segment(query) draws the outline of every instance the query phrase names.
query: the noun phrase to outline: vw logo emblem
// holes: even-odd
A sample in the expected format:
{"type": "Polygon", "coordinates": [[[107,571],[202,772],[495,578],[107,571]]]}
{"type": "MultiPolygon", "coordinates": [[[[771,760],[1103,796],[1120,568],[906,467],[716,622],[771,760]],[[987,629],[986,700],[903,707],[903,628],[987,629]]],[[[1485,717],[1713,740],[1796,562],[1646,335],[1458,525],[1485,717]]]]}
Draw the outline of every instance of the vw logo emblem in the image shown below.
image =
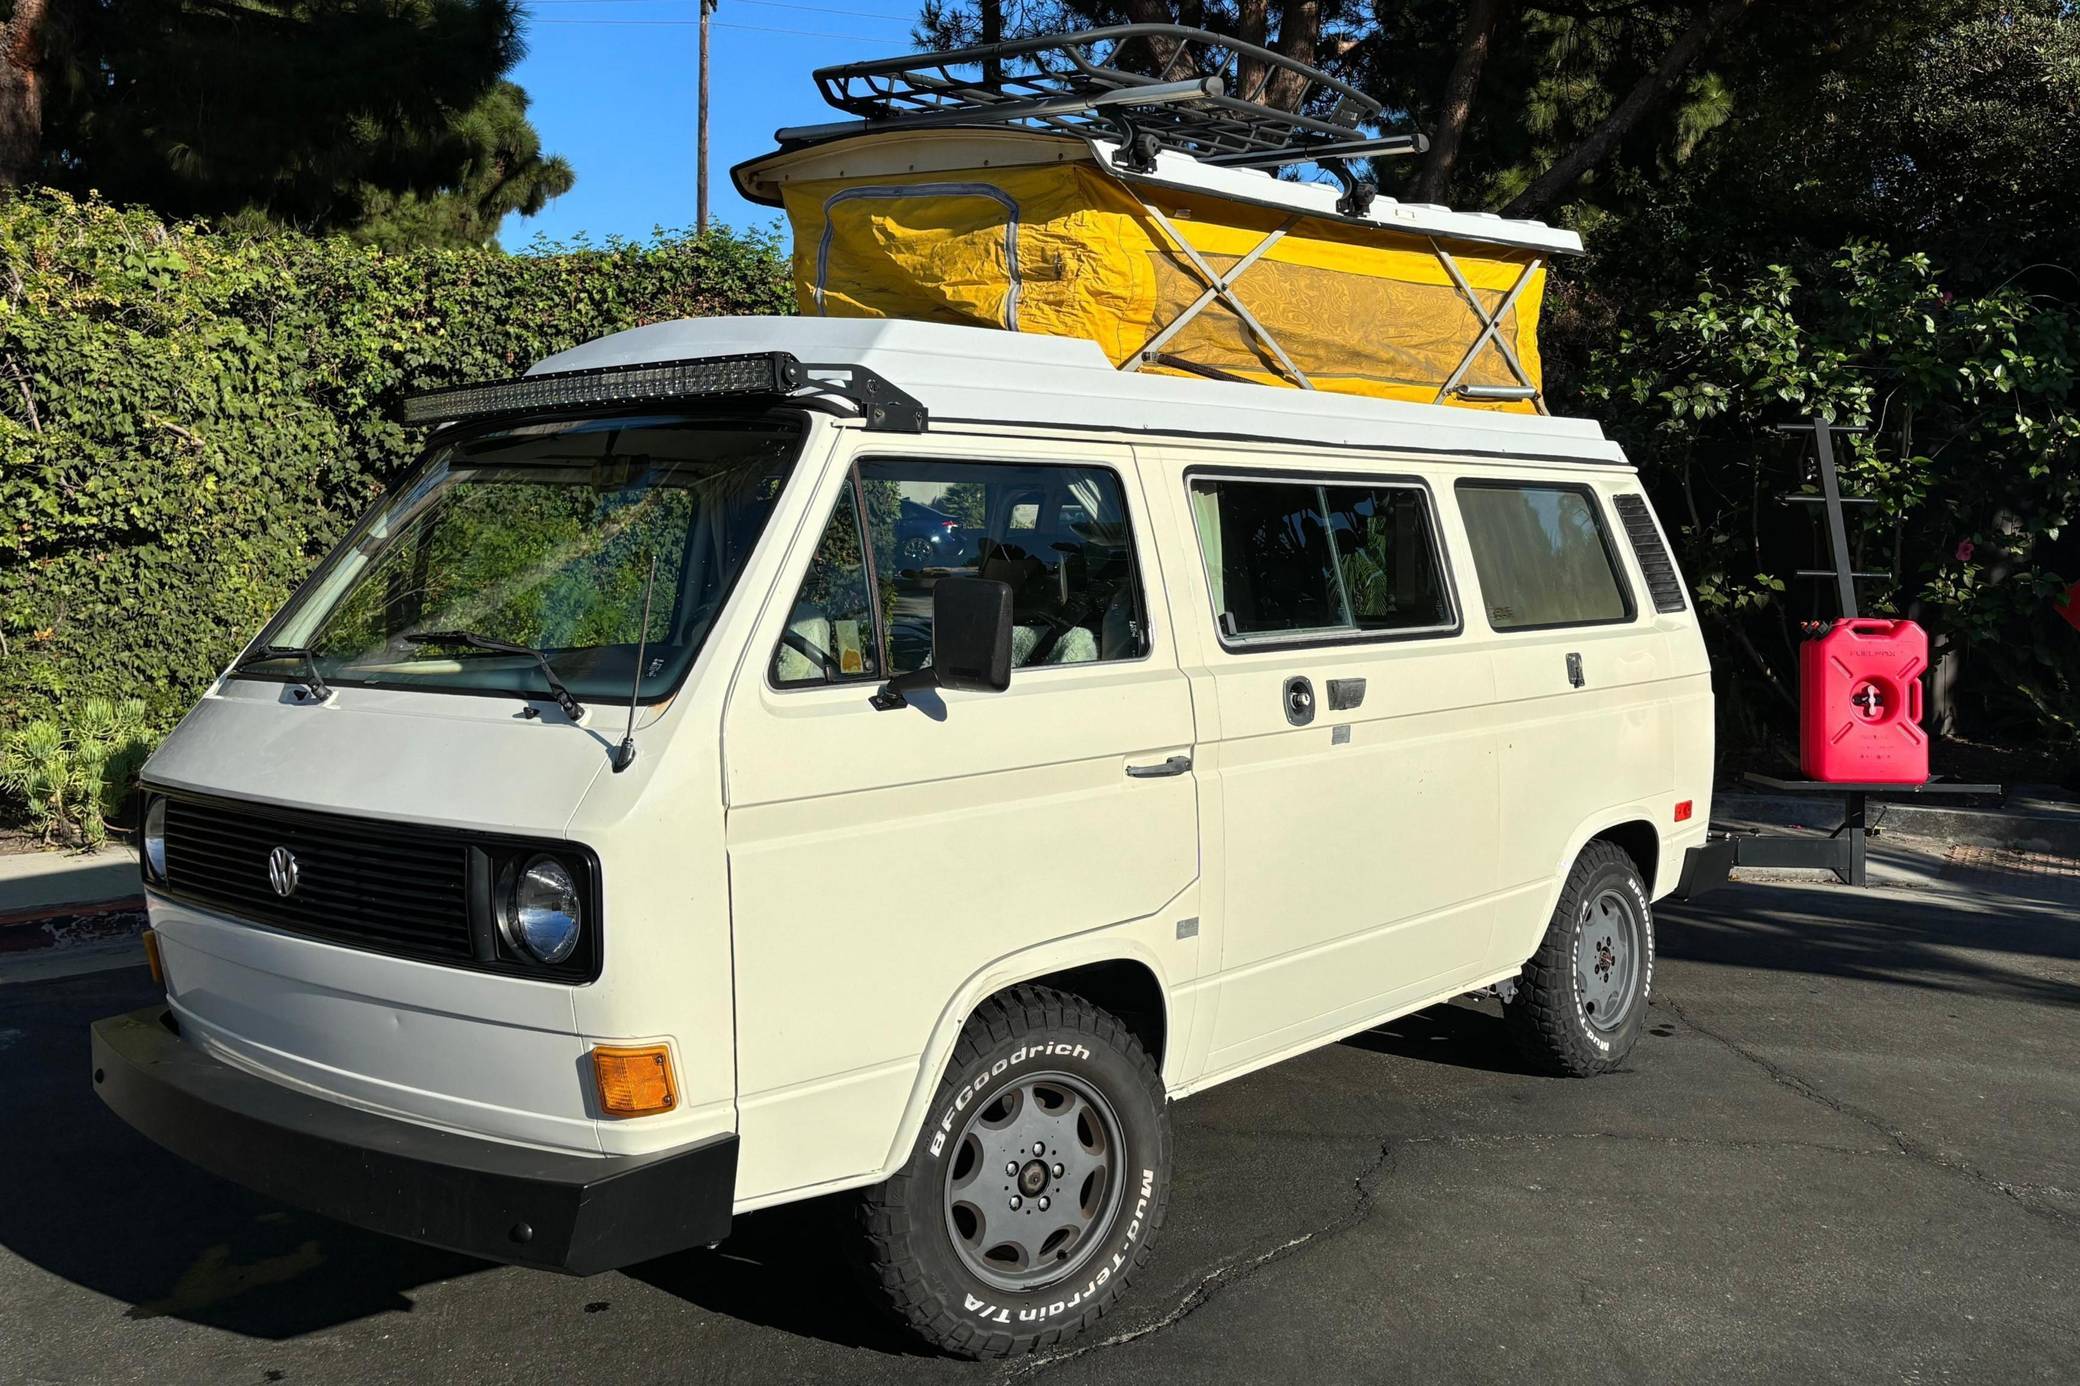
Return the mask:
{"type": "Polygon", "coordinates": [[[277,846],[270,853],[268,859],[268,877],[274,892],[280,897],[286,898],[292,896],[298,888],[300,876],[299,865],[296,856],[286,847],[277,846]]]}

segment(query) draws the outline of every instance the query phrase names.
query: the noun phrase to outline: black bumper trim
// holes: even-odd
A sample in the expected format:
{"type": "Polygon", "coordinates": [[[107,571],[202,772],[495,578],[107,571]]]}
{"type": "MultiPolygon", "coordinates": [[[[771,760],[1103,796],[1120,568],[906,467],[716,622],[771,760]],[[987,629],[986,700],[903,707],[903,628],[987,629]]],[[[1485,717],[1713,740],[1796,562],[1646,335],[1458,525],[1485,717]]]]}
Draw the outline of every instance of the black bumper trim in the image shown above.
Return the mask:
{"type": "Polygon", "coordinates": [[[1731,868],[1735,863],[1735,842],[1731,839],[1724,839],[1686,850],[1679,881],[1673,893],[1678,899],[1689,900],[1725,885],[1731,868]]]}
{"type": "Polygon", "coordinates": [[[722,1239],[730,1228],[738,1146],[736,1135],[722,1135],[680,1150],[639,1157],[593,1157],[536,1150],[426,1127],[311,1096],[226,1064],[181,1039],[165,1006],[97,1020],[92,1027],[93,1080],[99,1097],[119,1116],[150,1139],[204,1169],[272,1197],[371,1230],[494,1260],[588,1275],[722,1239]]]}

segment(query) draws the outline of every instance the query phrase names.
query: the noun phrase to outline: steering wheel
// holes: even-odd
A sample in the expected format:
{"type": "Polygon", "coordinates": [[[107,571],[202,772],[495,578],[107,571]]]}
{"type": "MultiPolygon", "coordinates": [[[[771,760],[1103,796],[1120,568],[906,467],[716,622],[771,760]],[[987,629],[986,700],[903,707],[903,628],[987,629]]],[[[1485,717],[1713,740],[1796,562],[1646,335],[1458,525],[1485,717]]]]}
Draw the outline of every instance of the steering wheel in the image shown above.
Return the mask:
{"type": "Polygon", "coordinates": [[[792,629],[784,631],[781,638],[783,644],[817,665],[827,681],[839,681],[843,672],[835,657],[792,629]]]}

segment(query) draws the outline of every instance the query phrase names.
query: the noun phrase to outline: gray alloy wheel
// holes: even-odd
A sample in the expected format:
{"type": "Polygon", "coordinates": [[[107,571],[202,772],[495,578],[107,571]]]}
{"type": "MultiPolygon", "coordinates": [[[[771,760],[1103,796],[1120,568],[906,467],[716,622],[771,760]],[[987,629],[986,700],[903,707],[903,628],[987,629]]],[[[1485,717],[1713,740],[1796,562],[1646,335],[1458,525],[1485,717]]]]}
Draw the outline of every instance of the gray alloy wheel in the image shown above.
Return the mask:
{"type": "Polygon", "coordinates": [[[1075,1274],[1103,1242],[1118,1212],[1123,1184],[1117,1164],[1121,1149],[1120,1127],[1109,1103],[1093,1088],[1065,1073],[1047,1072],[1025,1076],[967,1117],[947,1166],[944,1195],[946,1222],[956,1253],[970,1272],[989,1284],[1011,1291],[1035,1291],[1075,1274]]]}
{"type": "Polygon", "coordinates": [[[1537,950],[1524,964],[1512,997],[1504,1003],[1504,1021],[1525,1057],[1542,1070],[1578,1077],[1607,1072],[1623,1064],[1638,1042],[1648,1011],[1654,963],[1654,929],[1649,891],[1639,866],[1625,850],[1608,839],[1597,839],[1583,848],[1568,874],[1537,950]]]}
{"type": "Polygon", "coordinates": [[[1167,1204],[1171,1155],[1165,1091],[1158,1062],[1131,1026],[1085,997],[1041,984],[1019,984],[979,1002],[962,1027],[908,1159],[886,1181],[854,1193],[861,1265],[871,1285],[919,1341],[940,1351],[971,1358],[1000,1358],[1054,1347],[1086,1331],[1116,1303],[1157,1240],[1167,1204]]]}
{"type": "Polygon", "coordinates": [[[1596,892],[1583,907],[1576,939],[1575,960],[1576,977],[1585,1018],[1596,1030],[1610,1034],[1624,1026],[1638,992],[1637,981],[1642,952],[1642,930],[1632,894],[1613,886],[1596,892]]]}

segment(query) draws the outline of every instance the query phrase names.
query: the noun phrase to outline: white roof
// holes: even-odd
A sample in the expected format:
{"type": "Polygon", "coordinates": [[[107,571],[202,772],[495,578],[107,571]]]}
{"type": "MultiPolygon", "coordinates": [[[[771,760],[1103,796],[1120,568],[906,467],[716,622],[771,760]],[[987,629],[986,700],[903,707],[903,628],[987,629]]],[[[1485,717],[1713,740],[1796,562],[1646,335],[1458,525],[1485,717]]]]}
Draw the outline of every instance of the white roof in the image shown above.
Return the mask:
{"type": "Polygon", "coordinates": [[[1368,212],[1361,217],[1348,217],[1335,210],[1341,191],[1330,182],[1284,180],[1264,170],[1203,163],[1189,155],[1166,149],[1158,151],[1152,174],[1128,174],[1112,164],[1118,145],[1096,138],[1090,142],[1099,163],[1126,183],[1168,185],[1266,204],[1336,220],[1371,222],[1409,233],[1459,240],[1475,240],[1571,255],[1583,253],[1579,233],[1534,220],[1503,218],[1497,213],[1456,211],[1438,204],[1400,202],[1383,194],[1376,196],[1368,212]]]}
{"type": "Polygon", "coordinates": [[[904,320],[738,316],[664,322],[621,332],[545,358],[529,374],[769,351],[789,352],[806,365],[858,365],[874,371],[924,404],[935,424],[959,421],[1291,441],[1325,445],[1624,464],[1624,456],[1594,421],[1405,402],[1293,388],[1118,371],[1091,340],[904,320]]]}
{"type": "Polygon", "coordinates": [[[925,177],[935,170],[1090,161],[1131,188],[1170,187],[1202,192],[1349,223],[1371,223],[1407,234],[1483,242],[1557,254],[1581,254],[1580,234],[1533,220],[1503,218],[1496,213],[1456,211],[1436,204],[1404,203],[1380,194],[1363,217],[1347,217],[1335,210],[1340,191],[1332,183],[1292,181],[1263,170],[1208,164],[1175,150],[1159,150],[1152,174],[1124,172],[1112,162],[1119,145],[1105,140],[1022,129],[955,128],[886,131],[840,138],[768,154],[739,165],[731,172],[740,191],[751,200],[777,206],[785,183],[841,177],[925,177]]]}

